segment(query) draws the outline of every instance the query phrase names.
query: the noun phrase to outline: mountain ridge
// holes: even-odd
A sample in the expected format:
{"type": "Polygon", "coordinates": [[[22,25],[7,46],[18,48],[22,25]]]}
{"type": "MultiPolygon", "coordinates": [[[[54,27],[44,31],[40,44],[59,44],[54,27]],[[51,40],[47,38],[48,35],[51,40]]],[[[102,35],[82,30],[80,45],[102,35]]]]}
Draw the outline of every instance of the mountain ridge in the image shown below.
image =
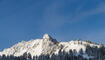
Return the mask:
{"type": "Polygon", "coordinates": [[[25,52],[30,53],[32,57],[34,56],[47,55],[52,56],[53,54],[58,55],[59,55],[59,51],[60,52],[70,53],[70,50],[74,52],[73,54],[75,54],[75,56],[78,56],[82,53],[83,58],[89,59],[90,58],[96,57],[98,56],[98,52],[100,52],[100,55],[102,55],[100,51],[98,51],[100,48],[104,48],[103,51],[104,49],[104,53],[105,51],[105,47],[103,45],[99,44],[91,43],[90,41],[86,41],[74,40],[67,42],[59,42],[55,39],[53,39],[50,35],[46,34],[45,34],[42,39],[31,40],[27,42],[23,41],[19,43],[14,45],[10,48],[6,49],[1,52],[0,53],[1,57],[3,55],[9,56],[12,55],[18,57],[18,56],[22,56],[25,52]],[[95,51],[96,49],[97,51],[95,51]]]}

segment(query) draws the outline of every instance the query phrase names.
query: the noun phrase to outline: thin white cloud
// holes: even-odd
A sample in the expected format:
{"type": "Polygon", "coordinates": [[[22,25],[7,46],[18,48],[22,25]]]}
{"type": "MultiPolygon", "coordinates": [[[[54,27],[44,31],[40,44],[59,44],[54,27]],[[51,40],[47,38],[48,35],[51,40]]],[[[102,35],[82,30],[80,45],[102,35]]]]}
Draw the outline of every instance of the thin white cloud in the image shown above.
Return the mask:
{"type": "MultiPolygon", "coordinates": [[[[85,11],[78,13],[78,10],[76,11],[77,13],[76,12],[75,17],[72,18],[72,22],[77,22],[81,20],[82,20],[88,16],[93,15],[104,13],[105,13],[105,2],[101,2],[97,7],[87,11],[85,11]]],[[[79,9],[80,10],[81,9],[83,5],[81,5],[79,9]]]]}
{"type": "Polygon", "coordinates": [[[76,9],[74,14],[65,15],[59,14],[59,10],[58,12],[59,8],[60,8],[65,5],[65,3],[56,1],[56,2],[53,3],[46,7],[45,11],[43,15],[43,24],[40,26],[42,30],[43,29],[49,31],[50,29],[50,31],[55,29],[56,30],[61,28],[65,25],[68,24],[72,24],[79,21],[84,20],[84,18],[88,17],[88,16],[102,13],[105,13],[105,6],[104,8],[105,4],[104,2],[101,2],[97,7],[90,10],[84,11],[80,11],[82,10],[84,5],[86,4],[84,3],[82,4],[77,7],[77,9],[76,9]]]}

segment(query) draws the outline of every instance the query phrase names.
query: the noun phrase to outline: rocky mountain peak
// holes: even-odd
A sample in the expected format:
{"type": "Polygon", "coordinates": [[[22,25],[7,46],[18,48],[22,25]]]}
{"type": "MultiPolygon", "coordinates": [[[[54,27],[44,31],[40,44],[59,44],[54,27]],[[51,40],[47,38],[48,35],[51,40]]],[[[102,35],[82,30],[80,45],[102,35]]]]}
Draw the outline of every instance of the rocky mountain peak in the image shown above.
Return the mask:
{"type": "Polygon", "coordinates": [[[51,40],[52,38],[50,35],[46,34],[44,34],[43,37],[43,39],[51,40]]]}
{"type": "Polygon", "coordinates": [[[46,34],[44,34],[43,37],[43,41],[46,42],[51,42],[56,43],[57,41],[57,40],[52,38],[50,35],[46,34]]]}
{"type": "Polygon", "coordinates": [[[53,50],[56,46],[57,41],[55,40],[57,39],[53,39],[50,35],[46,34],[44,34],[42,41],[42,45],[43,49],[42,50],[42,54],[50,54],[52,52],[50,51],[54,51],[53,50]]]}

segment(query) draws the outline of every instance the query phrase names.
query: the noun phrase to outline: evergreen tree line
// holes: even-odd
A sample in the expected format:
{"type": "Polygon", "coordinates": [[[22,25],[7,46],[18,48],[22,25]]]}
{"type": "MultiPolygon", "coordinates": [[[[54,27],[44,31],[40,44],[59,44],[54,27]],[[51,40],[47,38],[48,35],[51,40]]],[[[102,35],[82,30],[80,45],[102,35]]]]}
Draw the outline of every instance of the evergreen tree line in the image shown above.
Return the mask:
{"type": "Polygon", "coordinates": [[[39,56],[31,56],[31,54],[26,52],[21,56],[19,56],[17,57],[12,55],[8,56],[4,55],[0,56],[0,60],[104,60],[105,58],[105,48],[103,47],[99,48],[95,47],[90,48],[92,47],[88,46],[86,50],[86,52],[85,54],[81,48],[78,54],[77,52],[74,48],[73,52],[71,49],[68,53],[64,51],[63,52],[61,51],[60,50],[58,54],[53,54],[55,53],[45,55],[43,54],[39,56]],[[86,54],[89,56],[91,57],[89,58],[84,58],[83,55],[86,54]]]}

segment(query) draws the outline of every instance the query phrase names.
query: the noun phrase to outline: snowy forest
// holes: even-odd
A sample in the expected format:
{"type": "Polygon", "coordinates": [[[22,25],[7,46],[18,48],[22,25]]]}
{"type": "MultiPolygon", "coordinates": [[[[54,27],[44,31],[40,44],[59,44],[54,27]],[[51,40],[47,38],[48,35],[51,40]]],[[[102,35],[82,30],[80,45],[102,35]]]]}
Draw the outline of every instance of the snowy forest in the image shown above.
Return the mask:
{"type": "Polygon", "coordinates": [[[44,55],[43,54],[39,56],[31,56],[31,54],[26,52],[22,56],[19,56],[17,57],[17,56],[13,56],[14,55],[6,56],[6,55],[2,55],[2,56],[0,56],[0,60],[104,60],[105,59],[105,47],[102,47],[100,49],[97,49],[97,47],[94,47],[92,48],[88,46],[88,48],[87,48],[85,54],[82,49],[81,49],[78,54],[76,50],[71,50],[67,53],[67,52],[65,52],[65,51],[61,52],[60,50],[58,55],[57,55],[53,53],[53,54],[50,55],[44,55]],[[86,53],[88,56],[86,56],[86,53]],[[89,57],[88,57],[89,56],[89,57]]]}

